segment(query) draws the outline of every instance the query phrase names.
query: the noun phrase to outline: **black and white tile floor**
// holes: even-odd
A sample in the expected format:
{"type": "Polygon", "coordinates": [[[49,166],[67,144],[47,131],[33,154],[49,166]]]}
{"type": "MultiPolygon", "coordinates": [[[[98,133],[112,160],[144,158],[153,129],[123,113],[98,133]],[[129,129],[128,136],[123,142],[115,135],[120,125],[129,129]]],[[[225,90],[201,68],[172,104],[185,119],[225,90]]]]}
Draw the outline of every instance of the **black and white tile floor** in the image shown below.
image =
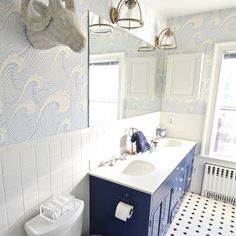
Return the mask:
{"type": "Polygon", "coordinates": [[[171,225],[166,235],[169,236],[182,236],[186,235],[191,236],[217,236],[221,235],[226,236],[236,236],[236,206],[211,199],[204,197],[191,193],[187,193],[180,208],[171,225]]]}

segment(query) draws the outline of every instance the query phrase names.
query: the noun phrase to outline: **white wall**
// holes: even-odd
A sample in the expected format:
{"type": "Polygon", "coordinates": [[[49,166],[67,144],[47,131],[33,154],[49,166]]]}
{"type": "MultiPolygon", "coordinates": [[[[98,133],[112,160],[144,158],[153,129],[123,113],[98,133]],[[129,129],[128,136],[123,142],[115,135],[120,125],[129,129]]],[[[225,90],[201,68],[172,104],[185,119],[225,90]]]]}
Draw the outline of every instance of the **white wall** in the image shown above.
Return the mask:
{"type": "Polygon", "coordinates": [[[119,155],[122,146],[121,138],[126,133],[126,129],[130,127],[135,127],[143,131],[145,135],[151,136],[155,134],[155,129],[159,123],[159,113],[154,113],[124,120],[114,122],[90,128],[29,142],[26,142],[5,147],[0,149],[0,235],[17,236],[24,236],[23,223],[34,215],[38,213],[40,203],[55,194],[63,192],[71,192],[81,199],[85,200],[84,223],[84,235],[88,235],[89,220],[88,216],[89,210],[89,206],[88,171],[96,166],[103,160],[109,159],[114,155],[119,155]]]}
{"type": "Polygon", "coordinates": [[[167,129],[167,135],[171,137],[179,138],[197,141],[200,145],[202,139],[204,124],[205,115],[195,114],[178,113],[170,112],[161,112],[160,122],[161,126],[165,126],[167,129]]]}

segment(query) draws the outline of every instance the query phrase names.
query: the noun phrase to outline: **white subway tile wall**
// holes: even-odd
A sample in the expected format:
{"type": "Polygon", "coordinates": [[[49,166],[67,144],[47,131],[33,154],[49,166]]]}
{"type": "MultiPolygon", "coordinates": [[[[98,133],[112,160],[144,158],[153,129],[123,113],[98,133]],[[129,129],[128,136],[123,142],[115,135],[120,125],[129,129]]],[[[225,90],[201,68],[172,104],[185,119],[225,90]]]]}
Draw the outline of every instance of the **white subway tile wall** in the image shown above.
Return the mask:
{"type": "Polygon", "coordinates": [[[41,139],[0,148],[0,236],[24,236],[23,223],[38,212],[40,203],[51,197],[54,194],[65,192],[71,192],[87,174],[89,170],[98,166],[101,161],[111,158],[114,155],[119,155],[121,149],[121,137],[126,133],[126,129],[130,127],[135,127],[141,130],[148,136],[155,135],[155,129],[159,124],[159,113],[154,113],[133,118],[118,121],[103,125],[85,129],[82,130],[41,139]]]}

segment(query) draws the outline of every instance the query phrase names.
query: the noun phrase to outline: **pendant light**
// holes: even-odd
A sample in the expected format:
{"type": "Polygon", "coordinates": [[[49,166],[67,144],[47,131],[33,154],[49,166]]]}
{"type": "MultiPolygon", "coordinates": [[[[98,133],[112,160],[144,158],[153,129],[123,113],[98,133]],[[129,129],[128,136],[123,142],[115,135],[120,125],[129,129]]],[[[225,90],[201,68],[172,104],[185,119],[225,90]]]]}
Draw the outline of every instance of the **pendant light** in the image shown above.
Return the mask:
{"type": "Polygon", "coordinates": [[[110,15],[112,23],[116,23],[119,26],[123,28],[129,29],[134,29],[143,27],[144,23],[142,20],[142,14],[140,6],[138,0],[120,0],[120,2],[118,4],[117,8],[112,8],[110,12],[110,15]]]}
{"type": "Polygon", "coordinates": [[[153,46],[147,43],[143,43],[138,49],[138,52],[151,52],[155,51],[156,48],[153,46]]]}
{"type": "Polygon", "coordinates": [[[90,13],[90,23],[89,27],[90,33],[98,35],[102,35],[112,33],[114,28],[109,22],[97,15],[93,13],[90,13]]]}
{"type": "Polygon", "coordinates": [[[165,29],[161,31],[159,35],[155,37],[155,46],[160,49],[173,49],[177,48],[176,38],[174,34],[170,29],[171,28],[165,28],[165,29]]]}

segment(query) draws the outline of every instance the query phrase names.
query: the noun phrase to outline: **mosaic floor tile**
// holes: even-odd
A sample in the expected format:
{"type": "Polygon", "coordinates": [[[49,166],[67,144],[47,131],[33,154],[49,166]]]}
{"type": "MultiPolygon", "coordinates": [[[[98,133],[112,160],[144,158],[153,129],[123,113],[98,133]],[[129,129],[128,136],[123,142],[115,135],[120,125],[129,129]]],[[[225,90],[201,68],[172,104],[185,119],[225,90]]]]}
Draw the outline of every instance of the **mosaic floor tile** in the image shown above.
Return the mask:
{"type": "Polygon", "coordinates": [[[221,235],[226,236],[236,236],[236,206],[218,201],[191,193],[187,193],[180,208],[171,225],[166,235],[167,236],[180,236],[184,235],[193,236],[217,236],[221,235]]]}

